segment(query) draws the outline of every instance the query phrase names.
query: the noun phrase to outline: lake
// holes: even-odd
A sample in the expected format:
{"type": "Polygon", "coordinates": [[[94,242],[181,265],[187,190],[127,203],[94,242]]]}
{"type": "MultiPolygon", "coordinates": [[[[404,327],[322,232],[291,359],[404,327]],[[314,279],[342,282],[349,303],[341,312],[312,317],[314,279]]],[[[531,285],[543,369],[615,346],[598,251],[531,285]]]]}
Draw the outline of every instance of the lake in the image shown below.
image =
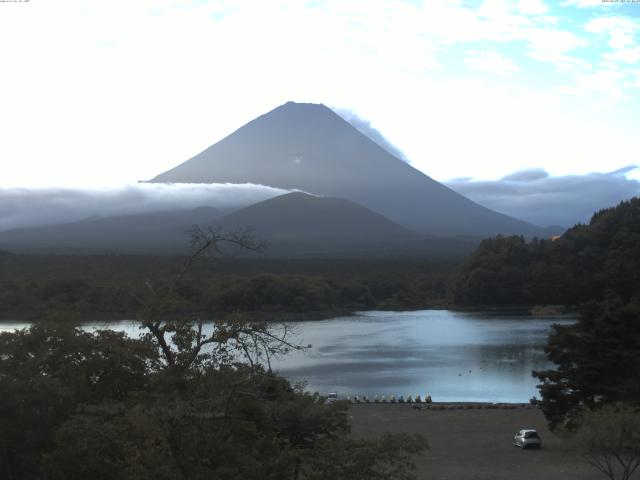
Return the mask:
{"type": "MultiPolygon", "coordinates": [[[[319,321],[291,322],[294,343],[313,346],[304,352],[294,352],[273,362],[273,367],[293,382],[306,381],[308,391],[337,392],[341,397],[352,395],[431,395],[434,401],[525,402],[534,395],[539,396],[531,370],[549,367],[543,350],[552,323],[568,324],[576,321],[570,318],[521,316],[517,315],[458,312],[443,310],[425,310],[405,312],[374,311],[360,312],[355,315],[319,321]]],[[[132,321],[108,323],[88,323],[87,328],[102,328],[106,326],[136,335],[140,331],[132,321]]],[[[0,323],[0,331],[24,327],[24,323],[0,323]]]]}
{"type": "Polygon", "coordinates": [[[567,318],[533,318],[528,316],[464,313],[441,310],[425,310],[408,312],[368,311],[353,316],[315,322],[299,323],[296,327],[301,344],[312,343],[312,348],[303,353],[295,352],[277,362],[277,369],[292,381],[307,380],[309,390],[323,392],[336,391],[341,395],[421,395],[430,394],[434,401],[462,401],[525,402],[534,395],[540,396],[536,388],[537,380],[531,376],[532,369],[543,369],[550,366],[543,351],[552,323],[568,324],[576,320],[567,318]]]}

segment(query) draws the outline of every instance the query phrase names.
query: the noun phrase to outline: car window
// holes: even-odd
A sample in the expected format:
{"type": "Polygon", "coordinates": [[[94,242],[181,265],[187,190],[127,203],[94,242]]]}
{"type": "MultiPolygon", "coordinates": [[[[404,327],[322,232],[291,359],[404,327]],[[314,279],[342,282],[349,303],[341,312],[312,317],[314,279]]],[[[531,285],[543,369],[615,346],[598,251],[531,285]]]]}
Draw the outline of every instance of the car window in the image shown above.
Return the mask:
{"type": "Polygon", "coordinates": [[[526,438],[539,438],[537,432],[526,432],[524,436],[526,438]]]}

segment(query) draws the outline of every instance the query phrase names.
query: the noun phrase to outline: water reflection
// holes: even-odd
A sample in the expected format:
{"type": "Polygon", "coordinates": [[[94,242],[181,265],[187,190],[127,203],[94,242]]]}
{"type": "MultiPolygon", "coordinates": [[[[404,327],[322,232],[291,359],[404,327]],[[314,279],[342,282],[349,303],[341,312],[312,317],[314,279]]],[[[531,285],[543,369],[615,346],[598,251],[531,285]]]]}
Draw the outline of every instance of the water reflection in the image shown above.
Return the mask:
{"type": "Polygon", "coordinates": [[[572,319],[547,318],[450,312],[443,309],[411,312],[363,312],[355,316],[310,323],[297,323],[297,339],[302,344],[312,343],[313,348],[304,353],[296,352],[275,362],[275,368],[293,381],[306,381],[310,390],[337,391],[342,394],[379,395],[424,395],[429,392],[436,401],[474,401],[523,402],[537,393],[535,380],[531,375],[531,370],[544,368],[548,366],[543,350],[552,323],[571,323],[572,319]]]}
{"type": "MultiPolygon", "coordinates": [[[[296,322],[288,325],[293,327],[295,343],[313,346],[304,352],[294,352],[272,362],[274,368],[294,382],[306,381],[308,390],[321,392],[336,391],[341,395],[431,395],[435,401],[468,401],[523,402],[537,393],[536,381],[531,375],[532,369],[542,369],[548,366],[543,350],[552,323],[572,323],[574,319],[536,318],[521,316],[454,312],[443,310],[426,310],[409,312],[368,311],[352,316],[312,322],[296,322]]],[[[109,327],[127,332],[131,337],[141,334],[138,325],[133,321],[109,322],[93,322],[85,324],[85,328],[92,329],[109,327]]],[[[0,332],[28,326],[23,323],[0,324],[0,332]]]]}

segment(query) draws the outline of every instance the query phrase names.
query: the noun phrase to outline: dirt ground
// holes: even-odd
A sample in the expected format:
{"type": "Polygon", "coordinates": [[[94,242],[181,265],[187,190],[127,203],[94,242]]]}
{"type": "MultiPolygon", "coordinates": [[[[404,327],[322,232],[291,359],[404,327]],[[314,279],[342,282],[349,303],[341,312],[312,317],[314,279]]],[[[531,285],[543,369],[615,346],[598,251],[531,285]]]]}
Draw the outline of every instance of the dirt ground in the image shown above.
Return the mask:
{"type": "Polygon", "coordinates": [[[406,404],[381,405],[377,404],[352,405],[349,412],[353,435],[357,437],[376,436],[385,432],[397,432],[420,433],[428,439],[430,449],[416,459],[419,479],[435,480],[603,480],[603,476],[578,456],[568,451],[563,442],[548,431],[542,412],[538,409],[521,407],[510,410],[495,409],[417,410],[406,404]],[[536,428],[540,434],[543,444],[540,450],[523,450],[514,446],[512,441],[515,432],[524,428],[536,428]]]}

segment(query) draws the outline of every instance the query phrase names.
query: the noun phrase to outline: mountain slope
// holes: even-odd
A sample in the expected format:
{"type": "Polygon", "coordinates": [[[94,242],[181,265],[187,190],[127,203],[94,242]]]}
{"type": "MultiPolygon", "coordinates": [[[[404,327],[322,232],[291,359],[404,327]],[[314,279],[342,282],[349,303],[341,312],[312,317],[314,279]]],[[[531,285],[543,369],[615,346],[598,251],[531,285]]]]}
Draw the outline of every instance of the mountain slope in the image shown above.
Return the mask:
{"type": "Polygon", "coordinates": [[[351,200],[371,209],[408,228],[433,235],[487,235],[515,233],[529,235],[541,235],[545,232],[539,227],[490,210],[471,201],[425,175],[383,149],[324,105],[295,103],[289,102],[257,118],[199,154],[174,168],[155,177],[151,182],[211,183],[216,182],[242,183],[249,182],[289,189],[299,189],[315,194],[351,200]]]}
{"type": "Polygon", "coordinates": [[[319,197],[299,192],[295,192],[276,197],[244,208],[221,219],[219,223],[229,228],[240,226],[250,226],[258,237],[278,238],[292,240],[337,240],[369,243],[382,241],[416,239],[419,235],[362,206],[350,201],[336,198],[319,197]]]}
{"type": "Polygon", "coordinates": [[[403,227],[383,216],[351,201],[337,198],[320,197],[299,192],[293,192],[252,205],[220,219],[217,224],[228,230],[250,227],[256,238],[267,242],[266,255],[284,257],[312,257],[316,256],[349,257],[369,256],[396,257],[448,257],[466,255],[477,245],[478,239],[437,239],[420,234],[403,227]]]}
{"type": "Polygon", "coordinates": [[[208,207],[184,210],[88,219],[72,223],[19,229],[0,232],[0,256],[3,249],[24,253],[119,254],[182,254],[188,250],[189,240],[184,231],[195,224],[203,226],[212,225],[228,231],[250,228],[258,241],[267,241],[268,247],[263,255],[274,257],[350,257],[370,256],[393,257],[459,257],[471,252],[480,240],[475,238],[440,239],[428,237],[409,230],[368,209],[348,200],[321,197],[295,192],[257,203],[223,217],[218,210],[208,207]]]}
{"type": "Polygon", "coordinates": [[[184,231],[195,224],[212,224],[220,215],[219,210],[211,207],[200,207],[195,209],[181,210],[99,218],[91,218],[71,223],[29,228],[23,228],[0,232],[0,248],[22,252],[89,253],[181,253],[187,251],[189,238],[184,231]]]}

